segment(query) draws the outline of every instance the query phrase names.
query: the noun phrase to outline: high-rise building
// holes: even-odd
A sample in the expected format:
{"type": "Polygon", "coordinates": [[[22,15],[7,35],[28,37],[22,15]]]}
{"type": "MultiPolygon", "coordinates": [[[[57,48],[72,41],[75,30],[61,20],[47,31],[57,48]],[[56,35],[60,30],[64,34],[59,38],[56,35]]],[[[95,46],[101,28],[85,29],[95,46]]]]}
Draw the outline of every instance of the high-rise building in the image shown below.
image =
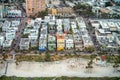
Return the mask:
{"type": "Polygon", "coordinates": [[[46,5],[45,0],[26,0],[26,10],[27,16],[34,15],[39,12],[42,11],[44,11],[46,9],[46,5]]]}

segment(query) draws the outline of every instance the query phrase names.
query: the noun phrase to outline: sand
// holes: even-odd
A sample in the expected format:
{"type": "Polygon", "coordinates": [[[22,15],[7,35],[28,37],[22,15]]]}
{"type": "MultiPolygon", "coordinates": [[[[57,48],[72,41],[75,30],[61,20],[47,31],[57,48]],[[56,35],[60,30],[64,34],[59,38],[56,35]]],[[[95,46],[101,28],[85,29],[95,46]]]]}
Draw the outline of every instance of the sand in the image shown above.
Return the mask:
{"type": "MultiPolygon", "coordinates": [[[[115,72],[114,69],[111,64],[107,64],[107,66],[100,66],[93,64],[93,67],[95,67],[91,69],[87,69],[85,68],[87,64],[88,60],[86,59],[79,58],[77,59],[71,58],[73,59],[61,60],[63,61],[47,62],[20,62],[19,65],[17,65],[14,63],[10,63],[8,64],[8,68],[6,76],[10,76],[25,77],[58,77],[62,76],[75,77],[120,77],[120,72],[115,72]]],[[[5,69],[4,67],[0,67],[1,68],[0,71],[1,76],[4,73],[5,69]]]]}

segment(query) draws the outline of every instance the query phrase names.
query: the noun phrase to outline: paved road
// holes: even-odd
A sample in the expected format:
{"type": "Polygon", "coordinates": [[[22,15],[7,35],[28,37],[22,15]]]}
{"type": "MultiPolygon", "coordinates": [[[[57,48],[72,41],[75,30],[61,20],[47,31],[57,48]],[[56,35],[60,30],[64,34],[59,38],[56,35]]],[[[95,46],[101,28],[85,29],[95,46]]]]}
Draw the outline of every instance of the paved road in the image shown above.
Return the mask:
{"type": "Polygon", "coordinates": [[[7,74],[8,64],[8,62],[6,62],[5,69],[5,74],[7,74]]]}
{"type": "MultiPolygon", "coordinates": [[[[16,33],[15,39],[12,45],[11,46],[10,51],[11,49],[10,54],[15,54],[15,53],[14,49],[15,50],[18,48],[22,34],[22,30],[23,30],[25,26],[26,18],[24,17],[20,18],[13,18],[16,19],[20,19],[20,21],[21,21],[19,26],[18,27],[18,31],[16,33]]],[[[23,10],[23,9],[20,4],[19,4],[15,2],[14,5],[19,9],[22,11],[22,16],[26,16],[26,14],[23,10]]]]}
{"type": "Polygon", "coordinates": [[[84,18],[85,23],[87,27],[88,32],[91,38],[91,40],[92,40],[94,45],[95,51],[97,50],[97,46],[98,44],[96,40],[95,33],[94,35],[95,30],[93,29],[91,25],[89,25],[89,19],[88,18],[84,18]]]}
{"type": "Polygon", "coordinates": [[[24,19],[21,19],[21,22],[19,26],[18,27],[18,31],[17,31],[15,39],[12,45],[11,46],[10,50],[11,50],[10,54],[14,54],[15,53],[14,50],[16,50],[18,48],[22,34],[22,32],[24,28],[26,20],[26,18],[22,18],[24,19]]]}

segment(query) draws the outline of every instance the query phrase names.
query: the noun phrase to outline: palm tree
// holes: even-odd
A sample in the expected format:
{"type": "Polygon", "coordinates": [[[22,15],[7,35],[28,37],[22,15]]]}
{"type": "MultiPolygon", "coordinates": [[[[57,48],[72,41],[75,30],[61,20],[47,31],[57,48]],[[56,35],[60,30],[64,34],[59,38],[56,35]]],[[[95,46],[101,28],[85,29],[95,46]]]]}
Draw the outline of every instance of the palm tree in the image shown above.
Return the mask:
{"type": "Polygon", "coordinates": [[[115,72],[116,72],[119,66],[119,56],[118,56],[114,58],[114,63],[113,67],[115,72]]]}
{"type": "Polygon", "coordinates": [[[117,64],[116,62],[113,66],[115,72],[116,72],[119,66],[118,62],[117,64]]]}
{"type": "Polygon", "coordinates": [[[3,54],[3,60],[4,60],[8,59],[10,55],[8,54],[3,54]]]}
{"type": "Polygon", "coordinates": [[[86,67],[87,71],[87,73],[92,73],[92,67],[93,69],[92,63],[93,65],[93,60],[91,59],[88,63],[86,67]]]}
{"type": "Polygon", "coordinates": [[[45,56],[45,61],[51,61],[51,57],[49,53],[46,53],[45,56]]]}

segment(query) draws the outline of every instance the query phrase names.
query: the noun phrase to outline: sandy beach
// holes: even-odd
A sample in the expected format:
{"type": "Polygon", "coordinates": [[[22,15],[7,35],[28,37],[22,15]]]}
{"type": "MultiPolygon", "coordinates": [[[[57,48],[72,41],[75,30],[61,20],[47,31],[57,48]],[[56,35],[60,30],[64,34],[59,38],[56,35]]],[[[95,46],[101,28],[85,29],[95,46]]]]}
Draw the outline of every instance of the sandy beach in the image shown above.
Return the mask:
{"type": "MultiPolygon", "coordinates": [[[[89,70],[85,68],[87,64],[88,60],[86,59],[79,58],[77,59],[71,58],[73,59],[61,60],[63,61],[47,62],[21,62],[17,65],[14,63],[10,63],[9,62],[7,71],[6,75],[9,76],[26,77],[58,77],[62,76],[75,77],[120,77],[120,72],[115,72],[111,64],[107,64],[107,66],[98,66],[94,64],[93,63],[93,68],[90,70],[89,70]]],[[[5,69],[4,65],[0,65],[0,74],[3,74],[5,70],[5,69]]]]}

